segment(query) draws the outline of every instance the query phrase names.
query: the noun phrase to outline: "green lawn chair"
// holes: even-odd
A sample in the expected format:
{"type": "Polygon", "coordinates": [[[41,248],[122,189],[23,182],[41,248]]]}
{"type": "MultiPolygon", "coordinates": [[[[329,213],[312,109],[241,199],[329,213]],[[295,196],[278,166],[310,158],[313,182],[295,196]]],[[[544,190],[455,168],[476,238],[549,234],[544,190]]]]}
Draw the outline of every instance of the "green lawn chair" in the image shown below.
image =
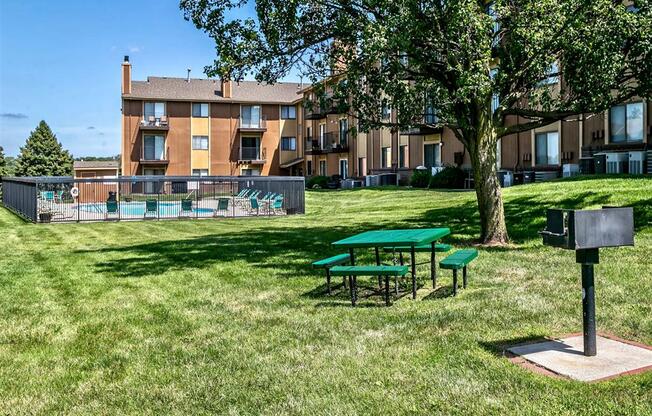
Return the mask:
{"type": "Polygon", "coordinates": [[[42,200],[50,202],[54,201],[54,191],[42,191],[40,194],[42,200]]]}
{"type": "Polygon", "coordinates": [[[223,216],[227,216],[227,212],[229,207],[229,203],[230,199],[228,198],[219,198],[217,208],[214,213],[214,216],[218,216],[221,212],[223,216]]]}
{"type": "Polygon", "coordinates": [[[259,211],[260,207],[258,201],[255,197],[251,197],[253,198],[250,198],[250,213],[256,213],[256,215],[259,215],[259,211]]]}
{"type": "Polygon", "coordinates": [[[106,203],[106,208],[105,219],[108,219],[113,216],[114,217],[118,216],[118,202],[115,200],[107,200],[106,203]]]}
{"type": "Polygon", "coordinates": [[[154,217],[158,217],[158,201],[155,199],[147,199],[145,209],[144,218],[151,218],[150,215],[154,215],[154,217]]]}
{"type": "Polygon", "coordinates": [[[179,218],[185,217],[189,217],[193,213],[192,204],[192,200],[190,199],[182,199],[181,202],[181,208],[179,214],[179,218]]]}
{"type": "Polygon", "coordinates": [[[272,206],[272,213],[276,215],[277,214],[283,214],[283,195],[279,196],[273,201],[272,206]]]}

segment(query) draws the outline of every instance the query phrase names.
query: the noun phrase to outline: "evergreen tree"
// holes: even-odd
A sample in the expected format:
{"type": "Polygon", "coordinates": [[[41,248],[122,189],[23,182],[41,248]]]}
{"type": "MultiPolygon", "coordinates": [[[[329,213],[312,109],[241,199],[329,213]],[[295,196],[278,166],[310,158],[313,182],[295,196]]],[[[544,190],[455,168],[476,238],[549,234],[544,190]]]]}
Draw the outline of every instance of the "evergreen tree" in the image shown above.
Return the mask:
{"type": "Polygon", "coordinates": [[[45,121],[41,121],[35,130],[30,135],[26,142],[25,146],[21,147],[17,162],[15,176],[72,176],[72,171],[73,159],[69,152],[63,148],[45,121]]]}
{"type": "Polygon", "coordinates": [[[0,176],[6,176],[7,174],[6,160],[5,159],[3,148],[4,147],[0,146],[0,176]]]}

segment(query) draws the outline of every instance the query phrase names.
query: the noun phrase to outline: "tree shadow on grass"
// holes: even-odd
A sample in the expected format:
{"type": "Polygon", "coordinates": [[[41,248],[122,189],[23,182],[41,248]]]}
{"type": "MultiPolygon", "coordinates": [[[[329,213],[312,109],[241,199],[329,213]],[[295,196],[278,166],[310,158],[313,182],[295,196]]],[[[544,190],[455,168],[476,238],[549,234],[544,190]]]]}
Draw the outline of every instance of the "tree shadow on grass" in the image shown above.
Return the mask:
{"type": "MultiPolygon", "coordinates": [[[[331,246],[331,242],[354,234],[372,229],[387,229],[406,228],[406,222],[413,228],[422,227],[449,226],[453,234],[444,240],[459,246],[473,244],[479,232],[479,221],[475,202],[464,202],[452,207],[432,209],[421,215],[406,219],[397,217],[396,221],[358,223],[354,226],[330,226],[280,227],[270,222],[269,227],[264,227],[179,240],[162,240],[126,246],[114,246],[91,250],[82,250],[77,253],[101,254],[102,260],[94,265],[99,273],[126,278],[159,275],[167,272],[207,268],[220,263],[242,261],[264,273],[286,278],[309,275],[323,279],[323,273],[312,269],[311,262],[343,251],[331,246]]],[[[587,192],[550,203],[541,201],[533,197],[510,198],[505,205],[508,228],[513,241],[517,243],[539,238],[537,232],[545,227],[545,213],[547,208],[580,208],[591,205],[608,204],[609,195],[587,192]]],[[[652,221],[652,198],[634,203],[636,230],[649,226],[652,221]]],[[[371,250],[355,250],[361,264],[374,264],[371,250]]],[[[504,248],[482,248],[487,251],[523,249],[517,245],[504,248]]]]}
{"type": "MultiPolygon", "coordinates": [[[[536,197],[528,196],[506,199],[504,205],[506,223],[510,237],[514,243],[522,243],[526,241],[539,238],[538,231],[543,230],[546,224],[546,212],[547,208],[580,209],[589,206],[608,204],[610,196],[606,194],[598,194],[590,192],[584,192],[561,200],[550,202],[543,202],[536,197]]],[[[417,227],[427,226],[434,223],[443,224],[451,228],[452,234],[446,241],[458,245],[469,245],[476,242],[475,238],[479,232],[480,224],[476,201],[467,201],[455,207],[437,208],[428,211],[423,215],[407,220],[417,227]]],[[[635,211],[639,211],[638,225],[642,227],[651,214],[649,205],[645,200],[634,205],[635,211]]],[[[486,248],[490,251],[500,251],[518,249],[513,247],[496,247],[486,248]]]]}

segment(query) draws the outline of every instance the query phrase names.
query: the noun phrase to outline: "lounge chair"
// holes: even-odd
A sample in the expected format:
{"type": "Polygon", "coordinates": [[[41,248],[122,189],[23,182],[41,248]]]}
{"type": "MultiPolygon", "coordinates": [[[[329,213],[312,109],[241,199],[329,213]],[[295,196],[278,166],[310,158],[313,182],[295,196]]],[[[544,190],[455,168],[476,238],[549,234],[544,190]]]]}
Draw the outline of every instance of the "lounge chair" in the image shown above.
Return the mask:
{"type": "Polygon", "coordinates": [[[253,198],[250,198],[250,210],[248,211],[253,214],[255,210],[256,215],[259,215],[259,211],[260,207],[258,201],[255,197],[251,197],[253,198]]]}
{"type": "Polygon", "coordinates": [[[145,209],[144,218],[148,218],[148,215],[152,214],[157,217],[158,215],[158,201],[155,199],[147,199],[146,202],[145,209]]]}
{"type": "Polygon", "coordinates": [[[271,208],[272,213],[276,215],[277,214],[283,214],[283,196],[281,195],[276,198],[272,203],[271,208]]]}
{"type": "Polygon", "coordinates": [[[190,199],[182,199],[181,202],[181,207],[180,211],[178,215],[179,218],[185,217],[189,217],[193,213],[192,204],[192,200],[190,199]]]}
{"type": "Polygon", "coordinates": [[[107,200],[106,203],[106,208],[105,219],[107,219],[108,220],[111,215],[115,216],[119,215],[118,212],[118,202],[115,200],[107,200]]]}
{"type": "Polygon", "coordinates": [[[218,213],[223,212],[223,216],[227,216],[227,213],[230,199],[228,198],[219,198],[217,208],[214,213],[214,216],[218,216],[218,213]]]}

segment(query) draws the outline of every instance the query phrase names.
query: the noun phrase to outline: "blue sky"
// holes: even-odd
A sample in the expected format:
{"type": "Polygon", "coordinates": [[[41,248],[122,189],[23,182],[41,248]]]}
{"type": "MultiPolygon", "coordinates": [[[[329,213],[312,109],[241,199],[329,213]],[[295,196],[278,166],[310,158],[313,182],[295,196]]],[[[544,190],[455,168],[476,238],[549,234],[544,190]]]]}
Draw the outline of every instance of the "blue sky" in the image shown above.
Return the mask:
{"type": "Polygon", "coordinates": [[[16,155],[30,133],[42,118],[50,125],[60,142],[76,156],[104,156],[118,154],[120,150],[120,67],[124,55],[130,55],[133,79],[142,80],[151,75],[186,77],[186,68],[192,68],[192,77],[204,77],[203,67],[212,62],[215,55],[212,41],[191,23],[184,20],[176,0],[110,1],[88,1],[0,0],[0,144],[8,155],[16,155]]]}

